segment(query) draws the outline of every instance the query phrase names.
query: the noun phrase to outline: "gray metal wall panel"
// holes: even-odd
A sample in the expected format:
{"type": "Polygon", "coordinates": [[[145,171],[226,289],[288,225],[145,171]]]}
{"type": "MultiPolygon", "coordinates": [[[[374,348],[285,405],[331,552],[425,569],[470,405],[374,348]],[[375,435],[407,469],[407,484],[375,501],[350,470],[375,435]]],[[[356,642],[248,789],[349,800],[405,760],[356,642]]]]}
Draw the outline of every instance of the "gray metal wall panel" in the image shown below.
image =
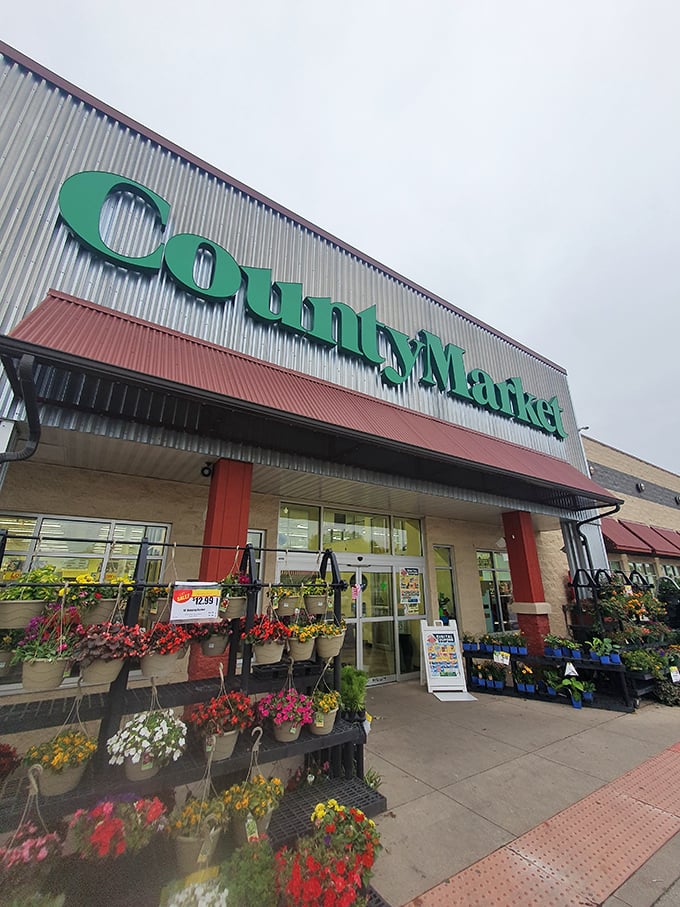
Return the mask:
{"type": "MultiPolygon", "coordinates": [[[[207,172],[3,57],[0,61],[0,303],[0,330],[5,333],[41,301],[50,286],[112,308],[392,402],[563,458],[586,471],[565,375],[556,369],[333,244],[207,172]],[[163,274],[149,277],[108,264],[80,246],[58,218],[57,190],[69,175],[87,169],[117,172],[140,182],[165,197],[172,206],[166,237],[178,232],[193,232],[210,238],[229,250],[239,264],[271,268],[274,279],[302,283],[304,295],[328,296],[358,311],[376,303],[379,320],[411,336],[423,327],[466,350],[466,368],[480,367],[497,381],[520,375],[526,390],[547,400],[556,394],[564,410],[565,427],[571,437],[564,442],[419,386],[415,378],[395,389],[382,385],[378,370],[275,327],[264,326],[243,315],[242,297],[222,305],[191,298],[163,274]]],[[[121,251],[150,249],[152,234],[148,218],[126,216],[131,199],[119,198],[101,221],[110,243],[121,251]]],[[[6,387],[1,395],[2,412],[8,412],[9,400],[6,387]]]]}

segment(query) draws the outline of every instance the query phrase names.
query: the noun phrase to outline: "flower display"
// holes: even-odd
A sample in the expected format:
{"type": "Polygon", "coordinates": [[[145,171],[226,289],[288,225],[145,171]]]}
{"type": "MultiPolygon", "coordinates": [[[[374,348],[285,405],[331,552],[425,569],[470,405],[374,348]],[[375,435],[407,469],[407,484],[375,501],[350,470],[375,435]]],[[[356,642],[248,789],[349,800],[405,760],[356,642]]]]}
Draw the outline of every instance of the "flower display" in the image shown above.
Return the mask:
{"type": "Polygon", "coordinates": [[[117,598],[120,590],[126,597],[133,589],[130,578],[125,577],[117,577],[111,576],[107,581],[103,582],[94,574],[80,574],[72,581],[59,590],[59,595],[63,597],[66,604],[76,606],[85,610],[91,609],[103,599],[117,598]]]}
{"type": "Polygon", "coordinates": [[[261,819],[271,810],[278,806],[284,794],[284,787],[282,781],[276,777],[267,780],[262,774],[256,774],[249,780],[236,784],[224,791],[221,795],[225,808],[225,815],[230,815],[244,819],[249,812],[256,819],[261,819]]]}
{"type": "Polygon", "coordinates": [[[159,654],[163,655],[177,653],[190,642],[191,637],[185,628],[180,625],[166,622],[157,622],[151,629],[142,631],[139,635],[133,654],[139,657],[149,654],[159,654]]]}
{"type": "Polygon", "coordinates": [[[39,833],[38,828],[29,821],[20,826],[16,833],[6,845],[0,848],[0,879],[8,892],[18,896],[17,887],[33,880],[38,866],[43,866],[60,857],[62,852],[62,842],[57,833],[39,833]]]}
{"type": "Polygon", "coordinates": [[[266,615],[261,615],[255,619],[253,626],[250,630],[242,632],[241,637],[246,642],[254,645],[271,641],[284,642],[290,635],[290,629],[279,620],[270,618],[266,615]]]}
{"type": "Polygon", "coordinates": [[[318,628],[321,624],[309,622],[311,623],[301,623],[291,624],[288,629],[290,638],[294,639],[301,643],[305,643],[312,639],[315,639],[318,635],[318,628]]]}
{"type": "Polygon", "coordinates": [[[115,858],[127,852],[137,852],[149,844],[155,835],[165,827],[165,805],[156,797],[148,799],[137,799],[130,801],[104,801],[89,810],[79,809],[71,818],[69,829],[72,833],[76,851],[82,859],[94,859],[115,858]]]}
{"type": "Polygon", "coordinates": [[[313,722],[314,708],[312,698],[300,693],[294,687],[265,695],[257,704],[258,715],[263,718],[270,718],[276,726],[287,722],[297,725],[311,724],[313,722]]]}
{"type": "Polygon", "coordinates": [[[336,637],[346,632],[346,624],[343,619],[340,623],[330,622],[321,622],[317,624],[317,637],[336,637]]]}
{"type": "Polygon", "coordinates": [[[84,731],[67,729],[56,735],[52,740],[29,747],[23,759],[24,764],[29,766],[38,764],[47,769],[58,773],[67,768],[74,767],[88,761],[95,754],[97,747],[97,738],[88,736],[84,731]]]}
{"type": "Polygon", "coordinates": [[[20,765],[21,761],[18,756],[16,748],[10,744],[0,743],[0,784],[20,765]]]}
{"type": "Polygon", "coordinates": [[[13,657],[13,663],[35,659],[44,659],[52,661],[59,658],[68,658],[72,653],[73,648],[79,637],[80,615],[75,607],[62,608],[57,602],[46,606],[44,614],[31,619],[16,646],[13,657]]]}
{"type": "Polygon", "coordinates": [[[316,596],[322,596],[327,594],[329,586],[321,576],[316,576],[303,583],[301,587],[301,591],[303,595],[316,596]]]}
{"type": "Polygon", "coordinates": [[[311,815],[313,827],[312,834],[299,840],[295,849],[282,848],[276,855],[279,891],[286,907],[347,907],[362,902],[360,891],[370,876],[380,844],[378,832],[374,822],[359,809],[346,807],[331,799],[324,803],[318,803],[311,815]]]}
{"type": "Polygon", "coordinates": [[[246,589],[242,588],[249,586],[251,582],[248,574],[240,572],[227,574],[220,582],[223,598],[228,598],[230,595],[235,596],[241,596],[246,593],[246,589]]]}
{"type": "Polygon", "coordinates": [[[182,754],[186,745],[186,725],[181,719],[177,718],[171,709],[158,709],[137,714],[107,741],[107,749],[110,755],[109,764],[122,765],[127,757],[135,764],[145,759],[162,766],[171,761],[176,761],[182,754]]]}
{"type": "Polygon", "coordinates": [[[209,639],[212,636],[219,636],[224,637],[229,635],[230,629],[230,622],[227,620],[219,620],[221,621],[206,623],[195,623],[184,626],[192,641],[198,642],[209,639]]]}
{"type": "Polygon", "coordinates": [[[340,708],[341,704],[341,696],[339,692],[334,690],[316,690],[312,698],[315,712],[327,714],[340,708]]]}
{"type": "Polygon", "coordinates": [[[143,632],[142,628],[136,625],[129,627],[121,623],[105,623],[76,627],[76,633],[78,638],[73,647],[71,658],[75,664],[88,665],[98,659],[107,661],[121,659],[135,654],[138,649],[143,632]]]}
{"type": "Polygon", "coordinates": [[[3,578],[12,580],[0,589],[0,600],[36,600],[55,601],[59,593],[59,586],[62,582],[61,573],[54,567],[50,565],[35,568],[25,573],[19,572],[3,578]]]}
{"type": "Polygon", "coordinates": [[[255,722],[255,710],[253,704],[247,695],[237,690],[196,705],[190,711],[188,720],[191,725],[204,734],[221,734],[227,731],[237,730],[242,731],[252,727],[255,722]]]}
{"type": "Polygon", "coordinates": [[[199,837],[208,833],[211,829],[222,826],[228,821],[229,813],[222,797],[216,796],[209,799],[201,799],[193,797],[188,798],[184,804],[176,806],[168,817],[167,828],[168,833],[175,836],[199,837]]]}

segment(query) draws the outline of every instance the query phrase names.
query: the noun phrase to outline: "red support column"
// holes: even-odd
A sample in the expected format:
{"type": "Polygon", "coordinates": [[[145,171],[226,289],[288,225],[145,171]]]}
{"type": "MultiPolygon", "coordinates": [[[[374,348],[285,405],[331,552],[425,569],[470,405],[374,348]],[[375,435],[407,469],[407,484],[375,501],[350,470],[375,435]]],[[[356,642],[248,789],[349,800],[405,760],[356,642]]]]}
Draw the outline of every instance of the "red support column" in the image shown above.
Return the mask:
{"type": "Polygon", "coordinates": [[[539,655],[543,653],[543,637],[550,631],[549,616],[552,607],[544,601],[545,595],[539,563],[531,514],[523,511],[503,513],[503,524],[512,582],[513,600],[513,608],[517,614],[520,629],[527,638],[527,642],[529,653],[539,655]]]}
{"type": "MultiPolygon", "coordinates": [[[[204,545],[226,546],[228,550],[203,548],[198,578],[203,581],[220,580],[229,573],[238,571],[241,555],[236,556],[236,547],[244,549],[247,540],[252,474],[252,464],[220,459],[213,466],[203,540],[204,545]]],[[[199,644],[192,644],[189,658],[188,675],[191,680],[217,676],[219,672],[218,666],[221,658],[226,665],[227,651],[220,657],[204,657],[199,644]]]]}

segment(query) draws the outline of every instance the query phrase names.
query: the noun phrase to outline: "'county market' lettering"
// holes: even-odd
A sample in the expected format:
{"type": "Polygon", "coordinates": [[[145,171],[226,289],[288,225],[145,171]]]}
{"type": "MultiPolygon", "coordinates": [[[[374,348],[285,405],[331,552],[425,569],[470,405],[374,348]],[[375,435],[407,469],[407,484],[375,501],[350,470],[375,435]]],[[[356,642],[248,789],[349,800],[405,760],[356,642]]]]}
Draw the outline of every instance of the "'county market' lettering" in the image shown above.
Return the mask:
{"type": "Polygon", "coordinates": [[[110,248],[102,239],[99,227],[102,207],[113,192],[130,192],[143,199],[154,210],[162,232],[169,221],[170,204],[150,189],[132,180],[113,173],[86,171],[72,175],[64,182],[58,195],[62,219],[82,244],[114,264],[152,274],[165,270],[178,285],[191,294],[209,301],[222,302],[234,298],[243,286],[245,311],[252,318],[304,336],[311,341],[335,348],[343,354],[356,357],[379,369],[383,383],[395,388],[410,379],[417,367],[419,384],[425,387],[436,387],[443,393],[562,439],[566,437],[557,396],[545,401],[525,391],[520,376],[497,382],[481,368],[466,369],[465,350],[423,329],[411,337],[377,320],[375,304],[357,312],[346,304],[323,297],[304,296],[301,283],[274,281],[271,269],[240,266],[224,247],[206,237],[185,233],[173,235],[147,255],[139,257],[124,255],[110,248]],[[197,285],[194,275],[197,256],[207,252],[213,261],[209,286],[197,285]],[[382,337],[392,356],[390,365],[379,349],[382,337]]]}

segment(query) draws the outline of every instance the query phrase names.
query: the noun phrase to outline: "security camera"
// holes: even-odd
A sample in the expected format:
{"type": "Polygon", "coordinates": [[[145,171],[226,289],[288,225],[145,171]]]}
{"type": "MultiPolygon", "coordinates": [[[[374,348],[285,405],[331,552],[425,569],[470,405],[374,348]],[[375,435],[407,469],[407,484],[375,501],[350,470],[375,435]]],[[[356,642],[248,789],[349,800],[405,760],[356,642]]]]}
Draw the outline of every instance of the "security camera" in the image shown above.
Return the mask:
{"type": "Polygon", "coordinates": [[[213,466],[211,462],[206,462],[204,467],[201,468],[201,475],[207,478],[212,476],[213,470],[213,466]]]}
{"type": "Polygon", "coordinates": [[[363,556],[357,556],[357,560],[360,562],[364,560],[363,556]]]}

